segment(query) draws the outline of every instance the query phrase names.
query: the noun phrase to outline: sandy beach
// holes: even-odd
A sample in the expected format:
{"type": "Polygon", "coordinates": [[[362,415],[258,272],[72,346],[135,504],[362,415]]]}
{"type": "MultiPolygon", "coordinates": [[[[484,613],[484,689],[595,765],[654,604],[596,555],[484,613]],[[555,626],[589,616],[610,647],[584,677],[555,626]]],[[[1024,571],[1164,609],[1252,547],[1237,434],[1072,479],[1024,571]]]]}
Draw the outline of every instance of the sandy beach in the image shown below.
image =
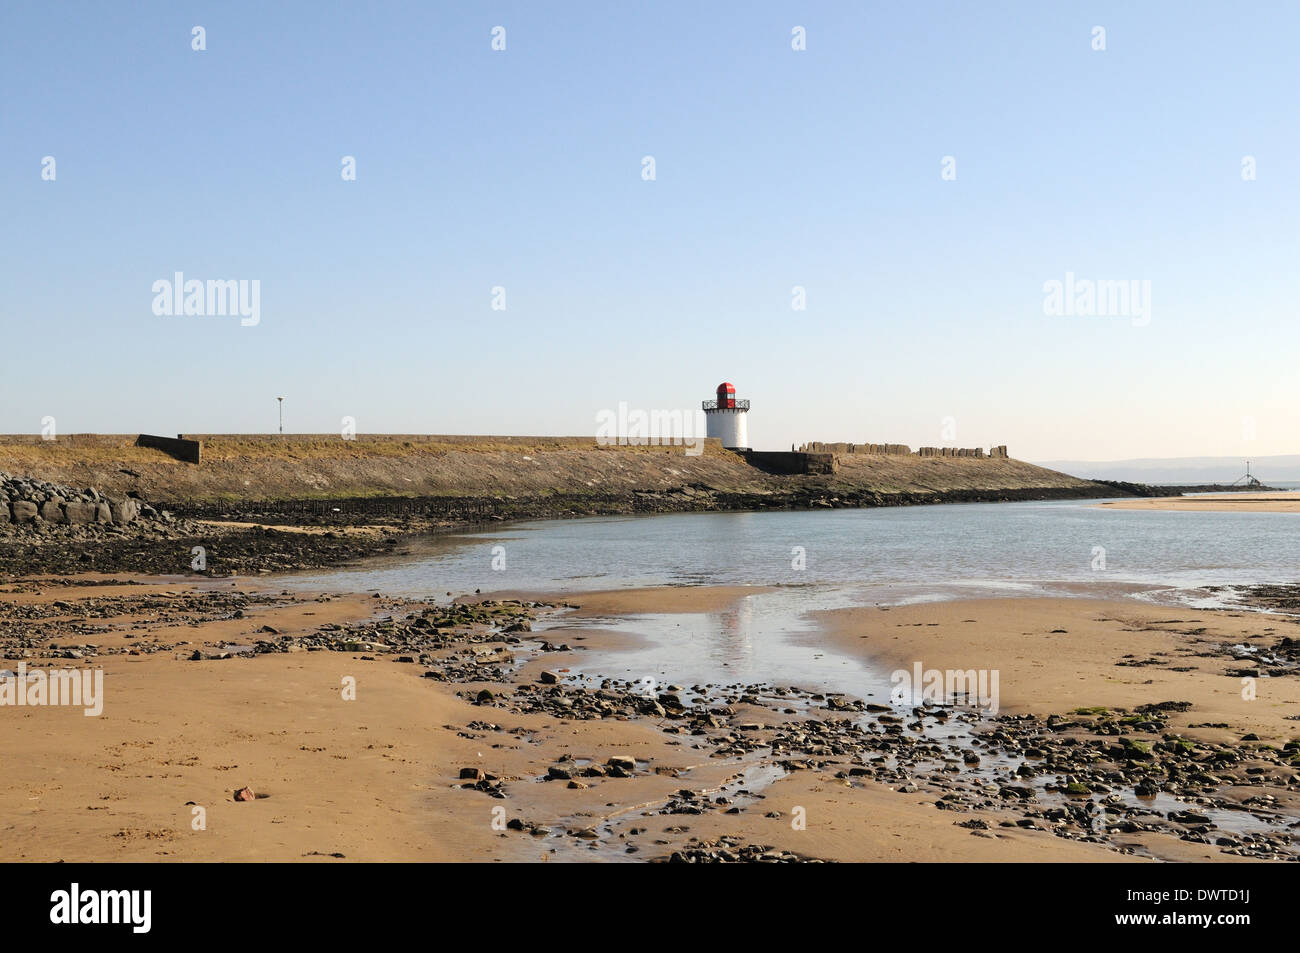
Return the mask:
{"type": "Polygon", "coordinates": [[[1293,513],[1300,512],[1300,493],[1294,492],[1278,493],[1244,493],[1209,494],[1194,496],[1160,497],[1117,500],[1096,504],[1101,509],[1178,511],[1187,512],[1248,512],[1293,513]]]}
{"type": "MultiPolygon", "coordinates": [[[[9,669],[25,650],[27,667],[92,666],[104,670],[105,701],[99,718],[70,707],[0,708],[0,807],[13,858],[22,860],[531,861],[662,859],[712,845],[824,860],[1241,860],[1214,845],[1147,830],[1090,843],[1054,830],[1052,818],[1028,819],[994,795],[986,808],[947,781],[957,773],[914,769],[905,784],[872,775],[869,746],[903,736],[910,728],[869,736],[849,733],[832,698],[735,697],[709,705],[708,723],[673,714],[673,700],[637,699],[629,686],[611,685],[604,694],[566,686],[567,666],[593,648],[616,649],[633,637],[588,626],[548,628],[540,651],[523,626],[551,609],[487,603],[508,625],[468,621],[456,637],[444,609],[369,595],[283,594],[270,583],[76,577],[0,585],[9,669]],[[389,620],[417,619],[402,631],[444,632],[441,650],[406,657],[389,620]],[[238,803],[233,794],[246,786],[259,797],[238,803]],[[362,641],[384,631],[394,647],[362,641]],[[237,654],[258,641],[279,649],[237,654]]],[[[829,612],[821,616],[827,644],[882,665],[1000,669],[1003,712],[1044,717],[1101,706],[1119,712],[1164,699],[1191,703],[1137,736],[1151,741],[1172,733],[1200,745],[1235,744],[1250,734],[1279,751],[1297,732],[1291,716],[1300,698],[1294,679],[1262,679],[1257,699],[1245,701],[1224,644],[1270,645],[1298,631],[1291,619],[1252,613],[1162,609],[1127,600],[997,599],[829,612]]],[[[745,589],[675,587],[555,597],[584,615],[716,611],[753,594],[745,589]]],[[[1267,793],[1297,815],[1291,767],[1267,761],[1248,787],[1223,784],[1225,796],[1243,800],[1274,776],[1267,793]]]]}

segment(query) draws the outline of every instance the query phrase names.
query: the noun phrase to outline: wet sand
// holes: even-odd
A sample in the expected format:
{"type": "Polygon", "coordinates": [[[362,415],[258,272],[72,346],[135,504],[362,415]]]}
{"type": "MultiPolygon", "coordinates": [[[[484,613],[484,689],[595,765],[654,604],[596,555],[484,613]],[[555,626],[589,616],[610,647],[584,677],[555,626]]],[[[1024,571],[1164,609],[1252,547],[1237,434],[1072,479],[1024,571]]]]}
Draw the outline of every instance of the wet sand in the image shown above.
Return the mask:
{"type": "Polygon", "coordinates": [[[855,608],[822,613],[826,643],[869,659],[890,669],[911,668],[919,660],[927,669],[999,669],[1000,704],[1002,712],[1044,714],[1091,706],[1132,707],[1172,699],[1192,701],[1194,708],[1183,722],[1226,722],[1233,731],[1201,729],[1188,731],[1221,741],[1251,732],[1280,743],[1300,734],[1300,727],[1285,716],[1300,713],[1300,677],[1260,679],[1255,700],[1243,700],[1241,679],[1223,674],[1242,665],[1218,652],[1224,644],[1266,645],[1280,637],[1300,638],[1300,619],[1256,612],[1167,608],[1129,600],[1094,600],[1082,598],[1015,598],[960,601],[888,608],[855,608]]]}
{"type": "Polygon", "coordinates": [[[1233,493],[1192,496],[1162,497],[1118,500],[1097,504],[1098,508],[1129,510],[1150,510],[1196,512],[1251,512],[1300,513],[1300,493],[1267,494],[1263,493],[1233,493]]]}
{"type": "MultiPolygon", "coordinates": [[[[560,674],[590,646],[616,647],[632,637],[590,628],[548,628],[543,637],[573,648],[531,656],[503,682],[451,683],[423,677],[426,667],[360,651],[292,651],[190,662],[191,652],[268,638],[262,626],[287,639],[333,625],[404,613],[418,605],[370,596],[280,596],[273,583],[230,582],[93,586],[0,584],[12,636],[23,606],[62,612],[46,620],[76,632],[53,643],[95,643],[94,660],[56,660],[47,643],[26,660],[29,668],[92,665],[105,671],[105,713],[94,719],[73,708],[0,708],[0,824],[13,859],[38,861],[303,860],[330,862],[395,860],[498,861],[651,860],[722,836],[827,860],[1015,860],[1112,862],[1140,858],[1011,824],[973,831],[956,825],[974,815],[938,810],[933,788],[904,793],[895,785],[843,773],[850,759],[804,758],[751,799],[726,789],[738,812],[658,813],[685,789],[708,799],[736,775],[744,759],[722,757],[663,717],[557,718],[556,709],[514,710],[508,702],[474,703],[481,686],[511,699],[530,698],[544,671],[560,674]],[[114,603],[85,619],[77,607],[106,596],[220,593],[228,589],[267,596],[237,617],[178,620],[180,609],[110,612],[114,603]],[[618,756],[637,760],[630,777],[574,775],[574,782],[540,780],[558,765],[603,764],[618,756]],[[466,767],[500,779],[501,799],[463,786],[466,767]],[[246,785],[265,798],[237,804],[231,794],[246,785]],[[356,700],[343,700],[342,685],[356,678],[356,700]],[[807,817],[805,830],[791,824],[797,807],[807,817]],[[204,829],[196,829],[194,807],[206,809],[204,829]],[[520,822],[526,830],[500,830],[504,822],[520,822]]],[[[1232,662],[1196,656],[1221,641],[1296,635],[1295,623],[1257,614],[1167,610],[1121,601],[1007,598],[825,613],[827,643],[885,665],[1000,667],[1003,709],[1047,714],[1085,705],[1133,706],[1168,699],[1191,700],[1193,710],[1171,716],[1181,732],[1227,743],[1249,730],[1280,744],[1298,732],[1286,719],[1300,701],[1295,678],[1269,679],[1255,702],[1241,701],[1239,680],[1221,673],[1232,662]],[[1158,660],[1141,668],[1115,665],[1133,653],[1158,660]],[[1191,729],[1199,722],[1224,722],[1227,729],[1191,729]]],[[[755,590],[676,588],[562,596],[587,614],[717,611],[755,590]]],[[[1162,859],[1236,861],[1213,846],[1140,833],[1129,840],[1162,859]]],[[[729,723],[773,726],[784,719],[773,708],[740,703],[729,723]]]]}

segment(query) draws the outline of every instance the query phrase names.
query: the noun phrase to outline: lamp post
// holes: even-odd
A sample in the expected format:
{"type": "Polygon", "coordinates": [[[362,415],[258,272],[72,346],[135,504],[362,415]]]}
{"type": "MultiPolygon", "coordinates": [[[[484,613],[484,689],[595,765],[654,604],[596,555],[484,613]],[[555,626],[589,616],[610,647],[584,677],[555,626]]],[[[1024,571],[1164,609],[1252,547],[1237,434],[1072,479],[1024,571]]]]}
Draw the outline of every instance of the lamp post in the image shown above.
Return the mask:
{"type": "Polygon", "coordinates": [[[280,435],[283,435],[283,403],[284,397],[282,396],[276,398],[278,402],[279,412],[279,431],[280,435]]]}

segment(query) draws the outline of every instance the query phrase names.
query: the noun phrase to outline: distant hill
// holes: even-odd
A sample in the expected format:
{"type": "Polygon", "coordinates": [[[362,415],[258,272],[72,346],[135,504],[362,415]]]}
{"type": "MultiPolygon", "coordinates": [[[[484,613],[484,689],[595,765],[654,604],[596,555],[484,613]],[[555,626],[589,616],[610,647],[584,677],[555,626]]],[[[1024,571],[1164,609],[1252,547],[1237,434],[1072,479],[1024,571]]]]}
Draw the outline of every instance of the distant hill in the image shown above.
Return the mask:
{"type": "MultiPolygon", "coordinates": [[[[1246,457],[1182,457],[1178,458],[1153,458],[1110,461],[1035,461],[1038,465],[1085,479],[1106,479],[1161,484],[1178,484],[1230,483],[1245,475],[1246,457]]],[[[1300,455],[1250,457],[1250,473],[1266,484],[1300,481],[1300,455]]]]}

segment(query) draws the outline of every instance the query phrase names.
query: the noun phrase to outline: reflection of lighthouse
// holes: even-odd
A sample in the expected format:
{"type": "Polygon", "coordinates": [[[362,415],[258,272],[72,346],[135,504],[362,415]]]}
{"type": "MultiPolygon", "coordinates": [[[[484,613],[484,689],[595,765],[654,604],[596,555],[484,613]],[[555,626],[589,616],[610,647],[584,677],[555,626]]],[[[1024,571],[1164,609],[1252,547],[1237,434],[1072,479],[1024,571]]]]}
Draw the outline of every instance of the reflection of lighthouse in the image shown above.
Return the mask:
{"type": "Polygon", "coordinates": [[[755,656],[754,645],[755,625],[753,599],[746,597],[732,608],[719,615],[719,629],[722,639],[713,651],[714,657],[727,667],[736,666],[730,674],[747,676],[755,656]]]}
{"type": "Polygon", "coordinates": [[[736,400],[735,388],[730,382],[724,382],[717,387],[715,400],[705,400],[702,405],[706,416],[706,437],[719,438],[724,448],[735,450],[749,450],[746,416],[750,406],[750,400],[736,400]]]}

